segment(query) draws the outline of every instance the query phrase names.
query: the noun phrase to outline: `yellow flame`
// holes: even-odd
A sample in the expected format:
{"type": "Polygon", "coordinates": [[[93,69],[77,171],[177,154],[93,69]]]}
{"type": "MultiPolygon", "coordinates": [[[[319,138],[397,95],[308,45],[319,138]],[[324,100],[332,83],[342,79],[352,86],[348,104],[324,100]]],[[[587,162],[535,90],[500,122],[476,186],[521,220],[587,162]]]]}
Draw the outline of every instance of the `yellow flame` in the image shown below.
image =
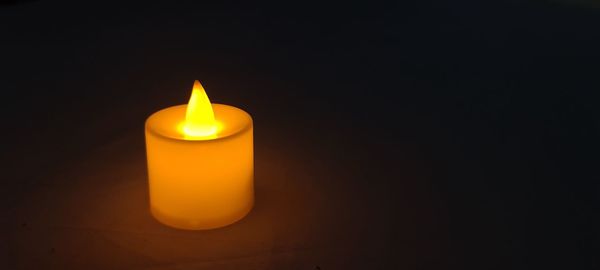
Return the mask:
{"type": "Polygon", "coordinates": [[[215,135],[217,131],[217,124],[215,120],[211,103],[203,87],[198,80],[195,80],[192,92],[186,111],[186,117],[183,129],[184,135],[191,137],[207,137],[215,135]]]}

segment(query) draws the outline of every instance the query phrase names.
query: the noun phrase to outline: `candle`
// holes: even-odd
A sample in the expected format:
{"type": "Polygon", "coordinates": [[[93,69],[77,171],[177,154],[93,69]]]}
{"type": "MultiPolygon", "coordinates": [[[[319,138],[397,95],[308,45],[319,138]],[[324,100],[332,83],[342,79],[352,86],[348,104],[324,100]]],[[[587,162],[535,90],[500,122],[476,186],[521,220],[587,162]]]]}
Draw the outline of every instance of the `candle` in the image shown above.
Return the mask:
{"type": "Polygon", "coordinates": [[[176,228],[195,230],[217,228],[231,224],[241,219],[251,210],[254,201],[253,174],[253,125],[251,116],[242,110],[231,106],[220,104],[211,104],[202,85],[195,80],[189,104],[170,107],[152,114],[146,121],[145,130],[149,184],[150,206],[153,216],[162,223],[176,228]]]}

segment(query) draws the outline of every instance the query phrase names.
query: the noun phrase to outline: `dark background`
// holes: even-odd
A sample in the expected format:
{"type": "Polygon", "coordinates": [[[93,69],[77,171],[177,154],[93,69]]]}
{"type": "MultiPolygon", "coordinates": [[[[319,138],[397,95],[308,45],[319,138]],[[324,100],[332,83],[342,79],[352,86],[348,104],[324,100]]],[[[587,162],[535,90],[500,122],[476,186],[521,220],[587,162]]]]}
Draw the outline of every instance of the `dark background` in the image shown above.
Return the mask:
{"type": "Polygon", "coordinates": [[[600,78],[600,7],[592,1],[399,1],[394,4],[363,4],[285,3],[233,6],[187,2],[154,4],[95,1],[40,1],[11,1],[0,6],[1,171],[0,204],[0,263],[7,269],[544,269],[594,269],[600,268],[598,159],[600,78]],[[212,231],[189,232],[166,228],[148,214],[143,122],[155,110],[186,102],[195,78],[201,80],[213,102],[231,104],[250,112],[255,120],[256,206],[247,218],[233,225],[212,231]]]}

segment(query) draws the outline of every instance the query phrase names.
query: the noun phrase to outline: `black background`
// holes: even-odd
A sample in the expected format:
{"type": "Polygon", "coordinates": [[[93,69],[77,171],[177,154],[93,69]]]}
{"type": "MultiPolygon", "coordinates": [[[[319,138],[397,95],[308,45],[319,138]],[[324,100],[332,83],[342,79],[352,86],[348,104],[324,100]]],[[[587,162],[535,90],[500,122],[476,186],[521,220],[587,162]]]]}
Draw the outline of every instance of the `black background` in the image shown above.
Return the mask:
{"type": "MultiPolygon", "coordinates": [[[[30,221],[27,217],[64,212],[61,206],[36,202],[37,194],[61,195],[70,180],[61,176],[79,168],[79,182],[86,183],[86,174],[96,174],[94,154],[121,138],[130,138],[110,152],[130,156],[139,170],[139,194],[145,193],[143,123],[146,117],[159,109],[186,102],[194,79],[201,80],[213,102],[236,105],[252,114],[255,122],[257,213],[274,205],[280,207],[248,220],[265,219],[276,225],[287,220],[296,225],[281,225],[273,244],[288,247],[289,257],[273,257],[255,268],[284,269],[529,269],[579,269],[600,267],[598,158],[600,78],[600,8],[593,4],[550,1],[399,1],[394,4],[364,4],[284,3],[232,6],[194,2],[162,3],[133,3],[41,0],[8,3],[0,7],[1,164],[2,254],[8,269],[77,268],[151,268],[158,261],[148,258],[133,261],[125,252],[113,265],[103,247],[86,248],[85,239],[77,251],[62,251],[59,245],[40,252],[36,247],[53,233],[51,223],[30,221]],[[308,239],[282,244],[287,235],[306,227],[319,227],[306,233],[308,239]],[[42,230],[42,238],[26,238],[34,230],[42,230]],[[267,181],[279,169],[285,177],[267,181]],[[291,183],[274,191],[269,187],[282,182],[291,183]],[[296,210],[309,214],[294,218],[296,210]]],[[[179,267],[196,269],[203,260],[200,256],[179,267]]],[[[225,256],[209,269],[217,269],[231,259],[225,256]]],[[[151,224],[156,223],[148,214],[139,220],[151,224]]],[[[103,170],[106,175],[115,175],[107,164],[103,170]]],[[[57,219],[66,224],[73,221],[62,217],[57,219]]],[[[279,254],[273,247],[264,252],[279,254]]]]}

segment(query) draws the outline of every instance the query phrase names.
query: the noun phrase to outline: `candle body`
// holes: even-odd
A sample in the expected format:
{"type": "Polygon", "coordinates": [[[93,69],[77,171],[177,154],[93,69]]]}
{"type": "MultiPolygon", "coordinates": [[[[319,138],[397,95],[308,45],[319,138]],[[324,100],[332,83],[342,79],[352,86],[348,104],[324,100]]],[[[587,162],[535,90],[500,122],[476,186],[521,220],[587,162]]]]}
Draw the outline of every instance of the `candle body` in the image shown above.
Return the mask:
{"type": "Polygon", "coordinates": [[[222,125],[220,132],[212,138],[197,140],[187,138],[176,130],[184,118],[186,105],[175,106],[158,112],[149,117],[146,123],[146,145],[148,166],[150,205],[153,216],[161,222],[172,227],[195,230],[216,228],[228,225],[242,218],[251,210],[254,200],[253,175],[253,128],[251,116],[241,110],[227,105],[213,104],[214,116],[222,125]]]}

